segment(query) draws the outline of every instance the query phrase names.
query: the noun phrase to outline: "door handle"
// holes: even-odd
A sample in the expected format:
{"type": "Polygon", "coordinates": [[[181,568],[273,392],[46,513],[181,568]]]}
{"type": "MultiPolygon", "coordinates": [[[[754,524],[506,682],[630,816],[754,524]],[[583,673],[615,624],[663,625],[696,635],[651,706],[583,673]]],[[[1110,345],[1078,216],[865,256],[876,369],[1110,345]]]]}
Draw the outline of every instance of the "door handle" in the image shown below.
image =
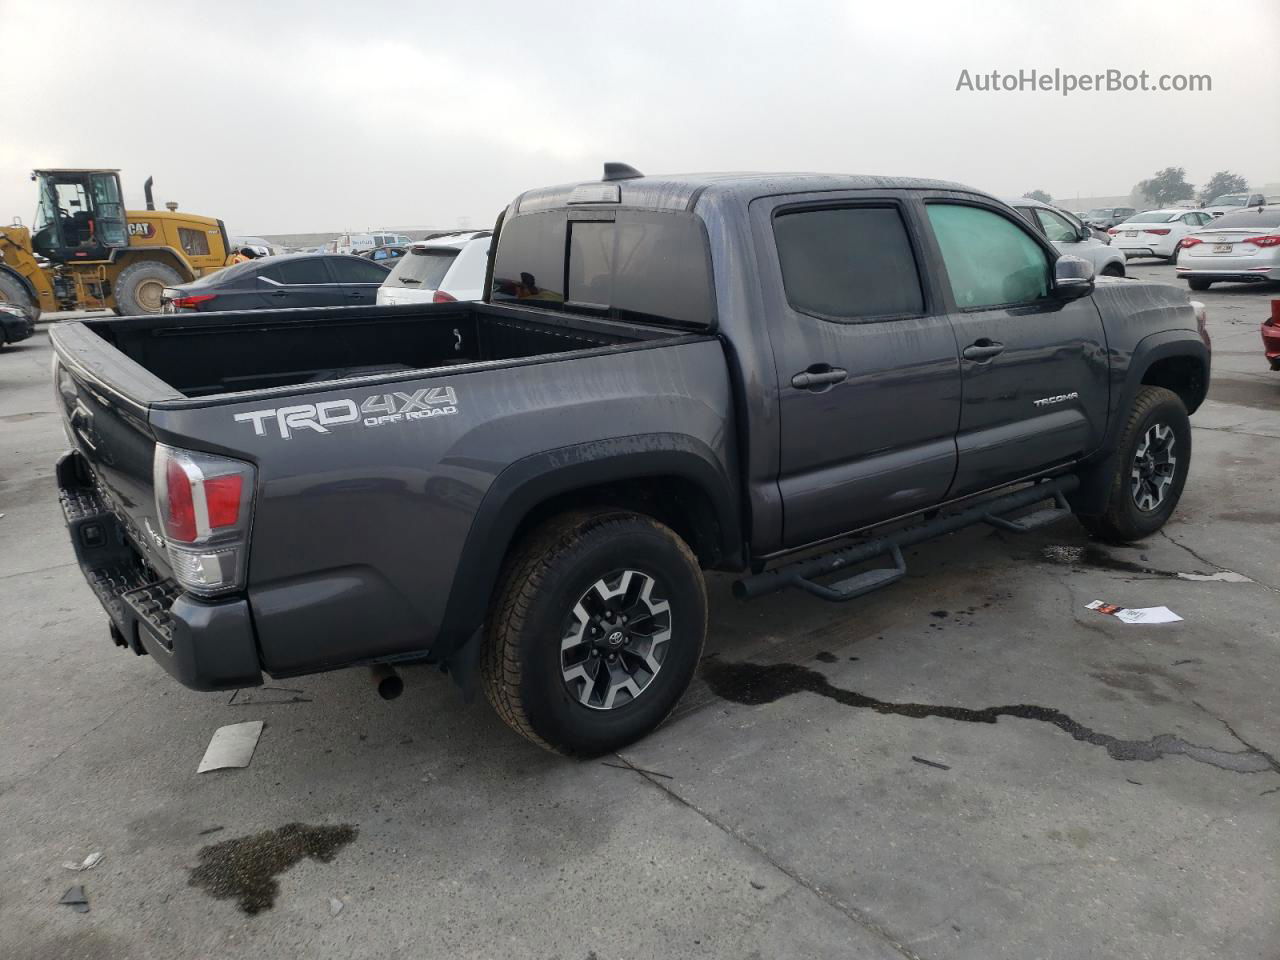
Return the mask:
{"type": "Polygon", "coordinates": [[[269,294],[274,298],[281,299],[287,297],[288,293],[284,291],[276,291],[269,294]]]}
{"type": "Polygon", "coordinates": [[[978,362],[984,362],[993,358],[1003,352],[1005,348],[1005,344],[993,341],[988,338],[982,338],[962,350],[962,356],[966,359],[978,362]]]}
{"type": "Polygon", "coordinates": [[[848,371],[841,368],[834,368],[827,364],[813,364],[805,371],[794,375],[791,380],[792,386],[799,389],[818,390],[841,382],[847,379],[848,371]]]}

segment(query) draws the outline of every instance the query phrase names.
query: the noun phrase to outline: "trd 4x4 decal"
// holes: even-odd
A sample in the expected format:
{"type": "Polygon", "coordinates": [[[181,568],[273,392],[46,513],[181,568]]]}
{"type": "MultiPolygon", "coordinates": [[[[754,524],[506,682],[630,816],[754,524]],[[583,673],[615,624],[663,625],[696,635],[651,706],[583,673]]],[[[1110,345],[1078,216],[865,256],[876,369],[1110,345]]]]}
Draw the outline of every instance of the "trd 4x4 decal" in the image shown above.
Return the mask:
{"type": "Polygon", "coordinates": [[[456,392],[450,387],[422,388],[411,393],[398,392],[370,395],[358,404],[351,398],[256,410],[234,414],[235,422],[251,422],[256,435],[265,437],[270,423],[283,439],[290,439],[293,433],[303,429],[328,434],[331,426],[360,422],[364,427],[375,427],[454,414],[458,413],[456,392]]]}

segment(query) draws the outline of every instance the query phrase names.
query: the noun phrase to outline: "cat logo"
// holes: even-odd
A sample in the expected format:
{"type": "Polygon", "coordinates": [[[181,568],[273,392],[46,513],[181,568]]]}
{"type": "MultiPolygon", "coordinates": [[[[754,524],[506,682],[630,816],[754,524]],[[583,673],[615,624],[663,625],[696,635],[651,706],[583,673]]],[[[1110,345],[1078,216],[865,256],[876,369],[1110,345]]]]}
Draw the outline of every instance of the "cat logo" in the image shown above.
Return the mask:
{"type": "Polygon", "coordinates": [[[149,238],[154,237],[156,232],[152,223],[144,221],[128,222],[127,229],[129,236],[134,237],[149,238]]]}

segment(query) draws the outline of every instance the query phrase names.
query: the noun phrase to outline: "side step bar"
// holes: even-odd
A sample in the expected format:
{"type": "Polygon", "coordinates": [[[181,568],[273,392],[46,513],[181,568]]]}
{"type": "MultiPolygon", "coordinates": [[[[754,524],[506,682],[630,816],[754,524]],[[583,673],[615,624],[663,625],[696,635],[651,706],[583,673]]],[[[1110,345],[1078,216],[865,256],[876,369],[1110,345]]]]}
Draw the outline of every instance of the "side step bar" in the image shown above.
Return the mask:
{"type": "Polygon", "coordinates": [[[845,602],[901,580],[907,574],[902,549],[978,523],[985,523],[1010,532],[1026,533],[1071,515],[1065,497],[1079,486],[1079,477],[1069,475],[1036,484],[1013,493],[980,502],[958,512],[907,527],[885,536],[839,548],[827,553],[739,579],[733,585],[734,595],[740,599],[752,599],[788,587],[796,587],[827,601],[845,602]],[[895,565],[863,572],[830,584],[820,584],[813,580],[881,556],[889,556],[895,565]],[[1049,499],[1055,504],[1015,520],[1008,519],[1006,515],[1049,499]]]}

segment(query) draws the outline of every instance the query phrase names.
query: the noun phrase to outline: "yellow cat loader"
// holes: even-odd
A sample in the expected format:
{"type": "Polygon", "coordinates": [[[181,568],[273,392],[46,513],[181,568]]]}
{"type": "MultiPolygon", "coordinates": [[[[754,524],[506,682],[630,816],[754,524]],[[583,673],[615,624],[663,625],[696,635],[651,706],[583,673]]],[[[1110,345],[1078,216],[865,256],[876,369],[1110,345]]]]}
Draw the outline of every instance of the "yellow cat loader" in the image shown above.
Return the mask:
{"type": "Polygon", "coordinates": [[[117,169],[45,169],[32,172],[40,194],[36,218],[31,230],[16,221],[12,226],[0,226],[0,302],[17,303],[37,318],[42,311],[109,309],[124,315],[160,313],[162,290],[217,270],[228,263],[230,248],[225,225],[217,219],[180,212],[172,202],[164,212],[154,209],[151,177],[145,182],[146,211],[125,211],[117,169]]]}

